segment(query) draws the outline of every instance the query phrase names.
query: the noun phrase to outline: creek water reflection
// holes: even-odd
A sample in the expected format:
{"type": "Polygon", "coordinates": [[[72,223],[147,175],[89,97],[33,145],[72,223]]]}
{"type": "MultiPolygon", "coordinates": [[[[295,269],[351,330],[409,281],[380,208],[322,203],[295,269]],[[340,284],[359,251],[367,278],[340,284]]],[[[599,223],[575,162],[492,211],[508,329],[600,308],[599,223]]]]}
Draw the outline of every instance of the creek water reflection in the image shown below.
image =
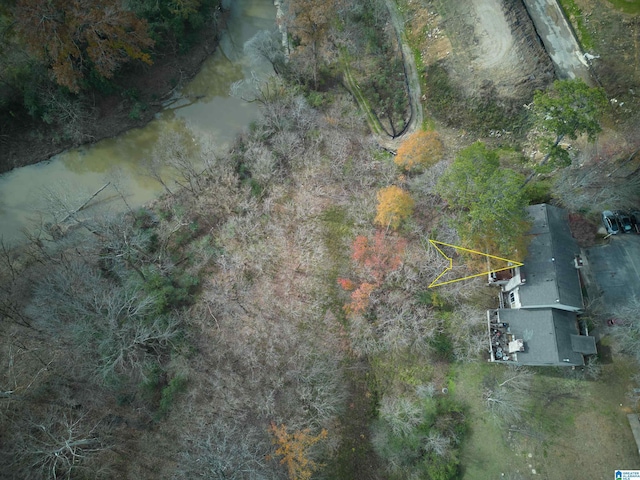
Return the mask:
{"type": "MultiPolygon", "coordinates": [[[[216,144],[222,146],[228,143],[257,116],[257,106],[229,96],[229,90],[232,83],[251,75],[252,70],[268,68],[250,63],[243,53],[243,44],[259,31],[274,29],[276,11],[272,0],[235,0],[229,3],[231,11],[227,30],[221,39],[220,47],[204,64],[197,76],[144,128],[131,130],[111,139],[106,139],[92,145],[61,153],[48,161],[17,169],[0,176],[0,236],[10,243],[21,239],[21,231],[59,207],[56,203],[61,202],[72,208],[78,208],[95,192],[107,182],[116,183],[121,192],[126,192],[127,202],[132,206],[138,206],[155,198],[161,191],[161,185],[141,172],[141,165],[150,155],[161,133],[186,129],[211,136],[216,144]]],[[[125,206],[116,191],[108,187],[95,199],[94,206],[104,210],[123,210],[125,206]]]]}

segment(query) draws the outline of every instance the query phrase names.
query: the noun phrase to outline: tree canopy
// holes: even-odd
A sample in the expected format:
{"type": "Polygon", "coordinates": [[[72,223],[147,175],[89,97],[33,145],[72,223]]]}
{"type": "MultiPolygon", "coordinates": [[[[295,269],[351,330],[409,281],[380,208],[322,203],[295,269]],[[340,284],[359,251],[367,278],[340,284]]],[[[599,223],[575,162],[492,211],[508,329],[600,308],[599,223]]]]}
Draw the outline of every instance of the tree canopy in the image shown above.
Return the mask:
{"type": "Polygon", "coordinates": [[[417,131],[408,137],[401,145],[398,149],[394,162],[399,166],[407,170],[428,166],[435,164],[442,158],[443,148],[442,142],[439,137],[438,133],[434,131],[417,131]]]}
{"type": "Polygon", "coordinates": [[[126,0],[127,7],[139,17],[147,21],[150,35],[160,48],[169,45],[184,50],[193,40],[190,35],[206,24],[211,11],[219,6],[220,0],[126,0]]]}
{"type": "Polygon", "coordinates": [[[61,128],[63,132],[57,138],[85,140],[86,129],[82,126],[91,115],[97,99],[103,95],[110,95],[121,89],[128,90],[124,100],[137,96],[136,89],[123,86],[131,83],[132,76],[115,79],[124,64],[137,61],[150,64],[152,52],[163,55],[175,55],[184,51],[198,39],[197,32],[215,19],[214,10],[221,6],[219,0],[0,0],[0,115],[6,120],[24,114],[61,128]],[[97,95],[90,98],[82,94],[88,90],[97,95]]]}
{"type": "Polygon", "coordinates": [[[539,91],[534,94],[534,111],[541,127],[545,130],[554,134],[560,139],[566,136],[575,140],[579,134],[587,134],[591,141],[595,140],[595,135],[601,131],[600,118],[607,103],[606,95],[601,88],[591,88],[583,80],[577,79],[575,80],[559,80],[555,81],[552,89],[545,91],[539,91]]]}
{"type": "Polygon", "coordinates": [[[295,0],[290,2],[289,7],[290,21],[288,25],[290,31],[298,40],[301,46],[316,49],[318,45],[325,37],[338,4],[338,0],[331,0],[320,2],[313,0],[295,0]]]}
{"type": "Polygon", "coordinates": [[[102,77],[111,78],[120,65],[132,59],[137,59],[151,64],[151,56],[144,51],[155,43],[148,35],[146,21],[140,19],[133,13],[122,8],[121,2],[114,0],[77,0],[73,1],[59,0],[18,0],[15,16],[18,32],[32,53],[49,67],[57,83],[68,88],[71,92],[78,92],[81,88],[81,81],[90,66],[102,77]]]}
{"type": "Polygon", "coordinates": [[[377,196],[378,201],[377,212],[374,222],[383,227],[390,227],[393,229],[397,229],[402,221],[412,215],[413,209],[415,203],[408,192],[397,186],[389,186],[378,191],[377,196]]]}
{"type": "Polygon", "coordinates": [[[525,208],[527,204],[527,198],[522,188],[523,176],[513,170],[501,167],[498,152],[487,148],[484,143],[477,142],[461,151],[452,164],[439,181],[437,187],[440,194],[448,203],[451,208],[459,212],[457,223],[457,230],[465,246],[516,260],[524,256],[524,247],[523,238],[527,228],[525,208]]]}
{"type": "Polygon", "coordinates": [[[287,26],[289,32],[294,39],[297,46],[292,56],[296,61],[298,68],[309,69],[315,86],[318,86],[318,72],[322,62],[331,56],[333,47],[328,39],[330,31],[331,23],[335,17],[335,12],[339,5],[339,0],[318,1],[314,0],[291,0],[289,4],[287,26]]]}

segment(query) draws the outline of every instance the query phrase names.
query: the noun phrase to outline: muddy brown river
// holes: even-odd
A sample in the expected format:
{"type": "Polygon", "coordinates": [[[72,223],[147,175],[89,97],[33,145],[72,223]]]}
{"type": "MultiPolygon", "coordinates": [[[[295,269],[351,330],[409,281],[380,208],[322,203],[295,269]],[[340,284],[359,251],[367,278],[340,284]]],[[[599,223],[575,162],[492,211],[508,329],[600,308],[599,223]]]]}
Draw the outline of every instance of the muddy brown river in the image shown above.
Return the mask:
{"type": "MultiPolygon", "coordinates": [[[[161,192],[161,185],[143,173],[142,164],[149,156],[160,134],[188,127],[192,131],[211,136],[215,144],[223,148],[257,116],[257,106],[231,96],[229,92],[232,83],[250,76],[252,71],[264,69],[268,66],[252,64],[243,52],[244,44],[258,32],[275,28],[276,11],[272,0],[235,0],[230,3],[231,12],[228,27],[215,54],[206,61],[197,76],[171,99],[153,121],[143,128],[131,130],[119,136],[62,153],[45,162],[17,169],[0,176],[0,236],[8,243],[18,242],[22,237],[22,230],[42,222],[63,203],[67,208],[74,209],[79,207],[108,181],[126,194],[127,201],[132,207],[139,206],[157,197],[161,192]]],[[[126,207],[113,188],[108,187],[92,201],[91,208],[101,213],[121,211],[126,207]]]]}

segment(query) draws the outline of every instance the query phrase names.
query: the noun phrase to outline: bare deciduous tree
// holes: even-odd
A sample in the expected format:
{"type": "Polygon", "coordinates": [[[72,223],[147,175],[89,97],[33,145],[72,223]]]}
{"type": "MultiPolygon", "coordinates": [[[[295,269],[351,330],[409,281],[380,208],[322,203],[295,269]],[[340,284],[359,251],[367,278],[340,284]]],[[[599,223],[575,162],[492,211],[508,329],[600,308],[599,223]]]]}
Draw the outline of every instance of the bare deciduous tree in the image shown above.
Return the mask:
{"type": "Polygon", "coordinates": [[[451,439],[447,437],[438,431],[432,430],[427,436],[424,441],[424,446],[426,450],[432,451],[437,455],[441,457],[446,457],[450,453],[451,445],[451,439]]]}
{"type": "Polygon", "coordinates": [[[230,89],[230,95],[249,103],[257,102],[265,108],[269,108],[271,104],[276,103],[281,99],[289,95],[286,87],[279,77],[264,75],[260,75],[254,72],[252,72],[250,77],[232,83],[230,89]]]}
{"type": "Polygon", "coordinates": [[[286,70],[286,59],[282,43],[282,34],[277,30],[268,31],[264,30],[259,32],[244,44],[244,52],[256,63],[268,62],[271,66],[277,75],[281,75],[286,70]]]}
{"type": "Polygon", "coordinates": [[[386,421],[394,435],[399,436],[405,436],[410,434],[423,420],[423,412],[421,406],[417,403],[405,397],[394,397],[384,396],[381,402],[379,413],[380,417],[386,421]]]}
{"type": "Polygon", "coordinates": [[[64,268],[55,269],[35,286],[34,298],[28,310],[41,327],[72,344],[76,355],[83,359],[83,363],[101,377],[106,378],[118,373],[138,378],[142,374],[147,358],[158,358],[169,346],[178,333],[178,319],[157,313],[157,298],[130,284],[119,286],[111,284],[100,276],[96,270],[82,262],[74,261],[64,268]]]}
{"type": "Polygon", "coordinates": [[[50,408],[44,418],[31,418],[24,424],[17,426],[18,430],[14,433],[13,444],[15,459],[15,468],[25,474],[25,478],[32,478],[33,472],[39,472],[40,478],[55,480],[76,478],[76,471],[82,471],[88,460],[99,452],[111,448],[98,435],[99,423],[94,424],[88,423],[84,415],[73,415],[55,408],[50,408]]]}
{"type": "MultiPolygon", "coordinates": [[[[191,479],[196,477],[217,478],[223,478],[231,480],[239,480],[264,478],[265,473],[270,470],[266,459],[271,451],[271,443],[266,431],[260,432],[255,428],[247,428],[231,419],[218,418],[206,429],[202,428],[192,434],[189,440],[190,446],[181,452],[181,458],[176,472],[177,478],[191,479]]],[[[275,475],[274,471],[270,472],[275,475]]]]}
{"type": "Polygon", "coordinates": [[[618,208],[634,208],[640,203],[640,176],[637,172],[629,176],[608,175],[613,166],[606,162],[594,162],[578,167],[566,168],[562,170],[553,185],[553,194],[561,203],[565,207],[572,211],[584,211],[597,212],[607,209],[611,209],[614,205],[618,208]]]}
{"type": "Polygon", "coordinates": [[[533,377],[533,372],[522,367],[511,367],[503,370],[500,379],[495,379],[485,387],[484,397],[488,411],[502,424],[509,425],[513,422],[519,421],[525,411],[529,395],[528,390],[530,387],[533,377]]]}

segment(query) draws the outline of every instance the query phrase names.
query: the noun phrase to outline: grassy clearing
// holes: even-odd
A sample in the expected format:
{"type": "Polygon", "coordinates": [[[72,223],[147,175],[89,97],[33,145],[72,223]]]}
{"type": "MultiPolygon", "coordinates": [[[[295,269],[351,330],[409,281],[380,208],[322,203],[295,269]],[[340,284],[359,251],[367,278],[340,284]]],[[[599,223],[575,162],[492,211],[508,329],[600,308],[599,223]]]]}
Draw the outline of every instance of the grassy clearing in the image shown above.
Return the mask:
{"type": "Polygon", "coordinates": [[[342,292],[337,281],[339,276],[343,273],[344,265],[348,265],[349,259],[349,252],[348,241],[352,238],[353,221],[349,218],[345,209],[338,206],[331,206],[324,211],[320,216],[322,223],[322,238],[329,257],[331,261],[330,265],[325,265],[326,269],[323,275],[325,286],[327,290],[327,306],[336,316],[344,321],[344,313],[342,307],[343,303],[342,292]]]}
{"type": "Polygon", "coordinates": [[[640,461],[626,416],[630,409],[626,394],[631,376],[636,369],[626,358],[617,358],[611,363],[604,365],[602,377],[597,382],[567,377],[569,371],[559,370],[537,369],[535,379],[531,386],[529,407],[520,424],[506,427],[520,432],[511,434],[487,415],[483,398],[483,379],[499,366],[478,363],[460,366],[455,375],[455,398],[469,407],[470,432],[465,441],[461,454],[461,461],[464,467],[463,479],[478,480],[499,478],[502,473],[509,475],[519,474],[523,478],[535,478],[539,475],[551,480],[564,480],[568,478],[608,478],[616,468],[636,468],[640,461]],[[536,470],[536,477],[531,472],[532,468],[536,470]]]}
{"type": "Polygon", "coordinates": [[[636,468],[640,463],[640,458],[626,418],[629,408],[626,392],[631,374],[635,369],[626,358],[617,358],[611,363],[604,366],[602,377],[597,381],[580,381],[563,378],[541,377],[540,382],[552,388],[546,397],[556,394],[556,399],[543,406],[538,407],[538,413],[534,416],[546,433],[543,442],[530,442],[539,471],[551,479],[576,478],[608,478],[615,469],[624,468],[636,468]],[[560,394],[570,394],[563,399],[560,394]]]}
{"type": "MultiPolygon", "coordinates": [[[[574,0],[560,0],[560,4],[565,13],[575,27],[578,36],[583,48],[586,50],[590,50],[594,48],[594,40],[585,24],[582,10],[577,6],[574,0]]],[[[624,0],[621,2],[628,3],[624,0]]]]}
{"type": "Polygon", "coordinates": [[[367,123],[371,131],[375,134],[381,134],[383,130],[379,120],[373,112],[372,108],[364,94],[362,92],[357,82],[354,78],[349,65],[349,61],[343,61],[343,68],[344,78],[350,92],[351,92],[360,108],[365,114],[367,123]]]}
{"type": "Polygon", "coordinates": [[[401,393],[414,389],[418,386],[433,383],[439,384],[442,383],[443,373],[443,369],[436,364],[433,364],[428,358],[409,352],[401,351],[403,352],[381,354],[376,356],[372,361],[372,369],[374,374],[379,380],[379,388],[382,393],[394,392],[401,393]]]}
{"type": "Polygon", "coordinates": [[[429,66],[426,70],[426,82],[425,93],[429,101],[430,111],[439,119],[449,126],[456,128],[467,128],[487,136],[492,130],[505,131],[518,134],[526,132],[531,126],[531,118],[526,110],[516,108],[516,101],[499,100],[494,87],[490,87],[480,95],[476,97],[466,97],[461,88],[453,84],[443,61],[429,66]]]}
{"type": "Polygon", "coordinates": [[[632,14],[640,14],[640,0],[607,0],[607,2],[613,5],[617,9],[625,13],[632,14]]]}
{"type": "Polygon", "coordinates": [[[349,376],[350,386],[350,399],[347,411],[340,420],[341,424],[341,439],[340,448],[331,464],[326,466],[324,473],[324,478],[335,478],[373,480],[384,478],[382,474],[382,466],[370,443],[370,431],[369,426],[376,417],[378,408],[375,381],[364,364],[354,364],[349,376]]]}
{"type": "Polygon", "coordinates": [[[492,372],[497,366],[486,363],[474,363],[472,364],[459,365],[454,376],[455,389],[454,394],[455,398],[469,408],[469,433],[465,439],[461,453],[461,463],[463,467],[463,480],[479,480],[500,478],[501,473],[517,470],[517,458],[513,450],[509,448],[503,431],[493,419],[488,416],[484,405],[482,381],[484,377],[492,372]]]}

